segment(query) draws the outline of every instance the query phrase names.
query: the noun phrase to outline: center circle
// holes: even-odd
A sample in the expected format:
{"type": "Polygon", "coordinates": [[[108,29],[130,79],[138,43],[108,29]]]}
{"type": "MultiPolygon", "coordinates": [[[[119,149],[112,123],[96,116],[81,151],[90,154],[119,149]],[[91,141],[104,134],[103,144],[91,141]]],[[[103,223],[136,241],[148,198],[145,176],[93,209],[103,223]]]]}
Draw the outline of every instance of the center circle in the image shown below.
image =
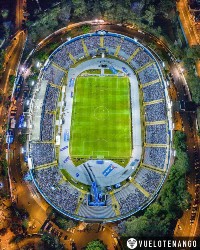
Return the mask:
{"type": "Polygon", "coordinates": [[[94,115],[97,120],[105,120],[107,119],[109,115],[109,111],[107,107],[103,106],[98,106],[100,107],[95,108],[94,113],[94,115]]]}

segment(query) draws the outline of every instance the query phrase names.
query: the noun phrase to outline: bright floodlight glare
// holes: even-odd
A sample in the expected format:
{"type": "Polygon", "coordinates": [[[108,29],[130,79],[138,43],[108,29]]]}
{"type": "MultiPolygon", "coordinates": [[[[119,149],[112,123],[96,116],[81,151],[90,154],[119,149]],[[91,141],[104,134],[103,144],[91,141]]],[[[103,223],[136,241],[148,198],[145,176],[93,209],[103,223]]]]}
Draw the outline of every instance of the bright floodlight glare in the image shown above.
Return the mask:
{"type": "Polygon", "coordinates": [[[35,82],[33,80],[31,83],[32,87],[33,86],[35,82]]]}
{"type": "Polygon", "coordinates": [[[95,22],[98,22],[98,19],[95,19],[95,22]]]}
{"type": "Polygon", "coordinates": [[[23,66],[21,66],[21,71],[24,72],[25,71],[25,67],[23,66]]]}
{"type": "Polygon", "coordinates": [[[37,62],[36,67],[40,68],[38,67],[40,67],[40,62],[37,62]]]}

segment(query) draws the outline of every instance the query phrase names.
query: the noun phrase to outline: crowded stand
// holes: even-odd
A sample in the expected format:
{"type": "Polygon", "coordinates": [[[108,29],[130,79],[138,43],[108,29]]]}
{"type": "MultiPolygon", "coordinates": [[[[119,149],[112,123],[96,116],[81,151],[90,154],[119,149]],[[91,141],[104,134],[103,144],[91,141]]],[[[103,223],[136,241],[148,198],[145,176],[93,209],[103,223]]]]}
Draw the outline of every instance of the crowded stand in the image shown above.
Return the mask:
{"type": "Polygon", "coordinates": [[[81,39],[79,39],[67,45],[67,49],[69,53],[73,55],[73,57],[78,58],[84,55],[84,52],[82,44],[81,39]]]}
{"type": "Polygon", "coordinates": [[[93,50],[97,50],[100,46],[100,36],[92,36],[84,38],[84,41],[89,51],[89,52],[93,50]]]}
{"type": "Polygon", "coordinates": [[[121,191],[115,193],[115,196],[120,206],[120,211],[122,215],[125,214],[129,213],[130,211],[139,209],[140,207],[147,199],[144,195],[143,193],[142,193],[131,184],[127,185],[129,186],[126,186],[120,190],[121,191]]]}
{"type": "Polygon", "coordinates": [[[148,54],[146,52],[141,49],[140,50],[133,59],[130,63],[133,67],[133,68],[137,69],[143,66],[153,60],[148,56],[148,54]]]}
{"type": "Polygon", "coordinates": [[[33,161],[34,166],[37,166],[53,162],[55,158],[54,149],[54,145],[49,143],[41,143],[37,142],[39,143],[32,143],[31,146],[31,154],[33,161]]]}
{"type": "Polygon", "coordinates": [[[131,56],[138,47],[138,46],[133,43],[128,41],[125,39],[124,39],[121,45],[120,51],[121,50],[129,57],[131,56]]]}
{"type": "Polygon", "coordinates": [[[140,168],[135,179],[137,183],[139,183],[145,190],[151,194],[155,193],[155,192],[157,189],[162,177],[161,174],[158,173],[152,170],[145,168],[140,168]]]}
{"type": "Polygon", "coordinates": [[[61,67],[65,69],[69,69],[70,67],[73,63],[73,62],[68,55],[69,52],[71,52],[67,50],[67,45],[63,45],[58,51],[57,50],[55,55],[54,53],[53,60],[54,62],[61,67]]]}
{"type": "Polygon", "coordinates": [[[156,125],[150,125],[146,126],[146,143],[155,144],[166,144],[167,142],[167,128],[166,124],[158,124],[156,125]]]}
{"type": "Polygon", "coordinates": [[[35,178],[39,187],[46,196],[54,204],[62,209],[62,210],[72,214],[74,213],[76,209],[78,204],[79,192],[69,184],[65,182],[66,183],[59,184],[59,183],[62,179],[62,177],[57,167],[52,167],[48,168],[35,171],[35,178]]]}
{"type": "Polygon", "coordinates": [[[104,47],[109,48],[107,49],[111,48],[116,49],[117,47],[120,43],[120,39],[118,37],[112,36],[104,36],[104,47]]]}
{"type": "Polygon", "coordinates": [[[153,81],[160,78],[159,77],[159,76],[157,71],[155,65],[150,65],[150,66],[144,69],[140,72],[138,74],[139,78],[141,83],[143,84],[153,81]]]}
{"type": "Polygon", "coordinates": [[[145,164],[157,167],[163,169],[164,167],[166,157],[167,149],[168,148],[162,147],[145,147],[144,160],[144,164],[145,164]]]}
{"type": "Polygon", "coordinates": [[[61,85],[61,81],[64,75],[64,72],[55,67],[51,64],[44,72],[43,75],[43,80],[48,80],[48,82],[58,85],[61,85]]]}
{"type": "Polygon", "coordinates": [[[145,108],[145,117],[147,122],[152,122],[166,120],[166,108],[164,100],[163,102],[156,103],[154,104],[146,105],[145,108]]]}
{"type": "Polygon", "coordinates": [[[56,108],[59,92],[59,89],[53,87],[49,85],[47,86],[49,87],[47,87],[44,101],[43,106],[44,104],[45,111],[54,111],[56,108]]]}
{"type": "Polygon", "coordinates": [[[164,90],[160,82],[157,82],[157,83],[146,86],[142,88],[143,94],[144,103],[145,102],[150,102],[156,100],[163,99],[164,97],[164,90]]]}
{"type": "Polygon", "coordinates": [[[45,113],[44,113],[41,118],[41,140],[44,141],[49,141],[53,139],[53,135],[54,125],[53,120],[54,116],[53,114],[45,113]]]}

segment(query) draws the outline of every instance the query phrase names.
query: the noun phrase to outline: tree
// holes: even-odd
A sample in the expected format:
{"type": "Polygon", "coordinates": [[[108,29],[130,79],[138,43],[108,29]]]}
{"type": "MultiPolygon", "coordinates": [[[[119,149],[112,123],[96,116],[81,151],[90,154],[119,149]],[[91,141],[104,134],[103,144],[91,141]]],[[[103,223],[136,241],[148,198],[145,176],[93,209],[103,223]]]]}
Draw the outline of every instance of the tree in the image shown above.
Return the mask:
{"type": "Polygon", "coordinates": [[[146,22],[150,25],[148,26],[153,26],[154,22],[155,14],[156,16],[156,11],[154,6],[150,6],[149,9],[146,10],[145,13],[144,17],[143,17],[145,21],[148,21],[146,22]]]}
{"type": "Polygon", "coordinates": [[[1,228],[0,231],[0,236],[4,236],[7,232],[7,228],[1,228]]]}
{"type": "Polygon", "coordinates": [[[1,159],[0,162],[0,166],[2,169],[2,174],[3,176],[7,176],[8,172],[8,164],[6,159],[1,159]]]}
{"type": "MultiPolygon", "coordinates": [[[[0,52],[0,71],[2,71],[4,67],[3,67],[5,56],[5,50],[1,49],[0,52]]],[[[0,25],[0,34],[2,34],[1,27],[0,25]]]]}
{"type": "Polygon", "coordinates": [[[18,136],[18,140],[20,144],[24,145],[26,142],[26,135],[25,134],[21,134],[18,136]]]}
{"type": "Polygon", "coordinates": [[[183,151],[186,151],[187,147],[186,146],[186,142],[185,144],[186,140],[186,134],[184,132],[180,131],[176,131],[174,135],[173,144],[174,142],[174,147],[177,149],[179,149],[183,151]]]}
{"type": "Polygon", "coordinates": [[[141,236],[141,237],[146,235],[147,231],[148,220],[146,216],[142,216],[138,217],[133,216],[127,220],[126,224],[126,228],[125,235],[128,237],[132,236],[137,237],[141,236]]]}
{"type": "Polygon", "coordinates": [[[76,226],[76,223],[72,220],[68,220],[67,218],[63,218],[63,217],[57,215],[55,219],[55,223],[62,229],[65,230],[69,228],[72,228],[76,226]]]}
{"type": "Polygon", "coordinates": [[[0,105],[3,100],[3,93],[0,92],[0,105]]]}
{"type": "Polygon", "coordinates": [[[89,25],[83,25],[81,28],[82,32],[85,33],[89,33],[91,30],[91,26],[89,25]]]}
{"type": "Polygon", "coordinates": [[[174,0],[161,0],[159,4],[159,6],[158,10],[163,13],[168,13],[173,10],[176,6],[176,4],[174,0]]]}
{"type": "Polygon", "coordinates": [[[11,89],[13,87],[15,79],[15,76],[14,75],[10,75],[9,78],[9,82],[11,89]]]}
{"type": "Polygon", "coordinates": [[[106,250],[107,248],[103,243],[103,242],[99,240],[95,240],[90,242],[89,242],[86,247],[86,250],[106,250]]]}
{"type": "Polygon", "coordinates": [[[53,236],[50,234],[46,232],[42,235],[41,240],[42,240],[44,244],[44,248],[50,250],[60,250],[64,249],[64,246],[60,243],[58,238],[53,236]]]}
{"type": "Polygon", "coordinates": [[[72,0],[74,12],[74,16],[79,18],[81,17],[85,17],[87,12],[87,8],[86,4],[84,0],[72,0]]]}

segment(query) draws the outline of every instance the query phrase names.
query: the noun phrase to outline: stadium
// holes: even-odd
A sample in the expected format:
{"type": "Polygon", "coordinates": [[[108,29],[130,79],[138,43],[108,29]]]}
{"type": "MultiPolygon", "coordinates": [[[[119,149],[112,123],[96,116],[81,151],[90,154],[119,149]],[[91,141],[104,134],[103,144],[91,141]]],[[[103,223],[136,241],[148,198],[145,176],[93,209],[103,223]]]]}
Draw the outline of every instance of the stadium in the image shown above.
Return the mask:
{"type": "Polygon", "coordinates": [[[92,222],[96,221],[105,222],[117,221],[127,217],[147,207],[157,196],[168,173],[170,166],[172,152],[171,148],[172,136],[171,107],[161,63],[149,49],[135,39],[123,35],[100,30],[94,33],[86,34],[70,39],[57,48],[49,57],[40,72],[35,92],[31,101],[30,108],[32,129],[29,138],[28,163],[34,183],[41,194],[48,203],[62,214],[77,220],[92,222]]]}

